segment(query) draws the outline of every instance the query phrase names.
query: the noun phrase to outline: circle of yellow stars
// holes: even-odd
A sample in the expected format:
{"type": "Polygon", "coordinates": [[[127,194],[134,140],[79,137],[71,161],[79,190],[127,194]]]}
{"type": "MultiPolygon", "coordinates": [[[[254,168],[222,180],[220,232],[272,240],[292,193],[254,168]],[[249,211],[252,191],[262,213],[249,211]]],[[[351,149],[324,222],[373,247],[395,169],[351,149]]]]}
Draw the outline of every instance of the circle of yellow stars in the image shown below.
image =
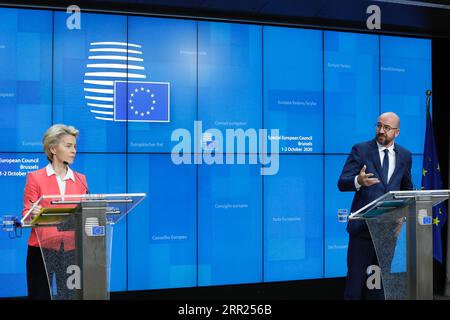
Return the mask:
{"type": "Polygon", "coordinates": [[[145,114],[150,115],[150,111],[142,112],[135,110],[135,106],[133,105],[133,101],[134,95],[140,92],[145,92],[149,93],[151,98],[152,98],[152,105],[151,104],[150,110],[154,112],[155,108],[154,106],[156,102],[157,101],[153,99],[154,98],[154,94],[152,93],[150,95],[150,90],[149,89],[145,90],[142,86],[139,91],[139,89],[135,89],[133,94],[132,92],[130,95],[129,103],[131,104],[130,108],[135,115],[139,115],[139,112],[142,118],[145,114]]]}

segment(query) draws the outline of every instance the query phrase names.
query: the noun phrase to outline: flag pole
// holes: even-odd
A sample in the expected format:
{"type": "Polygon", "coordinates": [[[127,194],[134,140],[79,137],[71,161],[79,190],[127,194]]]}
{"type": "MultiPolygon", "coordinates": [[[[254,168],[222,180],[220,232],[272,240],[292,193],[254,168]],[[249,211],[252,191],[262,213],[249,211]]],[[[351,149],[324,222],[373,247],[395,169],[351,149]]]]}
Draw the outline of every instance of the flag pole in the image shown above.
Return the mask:
{"type": "Polygon", "coordinates": [[[426,96],[427,96],[426,100],[426,104],[427,116],[429,111],[430,113],[430,99],[432,92],[431,90],[426,90],[426,96]]]}

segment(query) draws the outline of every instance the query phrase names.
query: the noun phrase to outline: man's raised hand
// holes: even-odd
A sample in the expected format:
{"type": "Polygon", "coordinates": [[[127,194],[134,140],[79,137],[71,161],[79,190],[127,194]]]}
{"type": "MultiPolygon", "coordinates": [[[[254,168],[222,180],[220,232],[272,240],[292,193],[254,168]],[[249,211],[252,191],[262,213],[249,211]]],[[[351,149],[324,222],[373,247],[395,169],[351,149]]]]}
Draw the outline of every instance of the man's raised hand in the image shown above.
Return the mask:
{"type": "Polygon", "coordinates": [[[364,165],[359,174],[357,178],[358,183],[362,186],[367,187],[371,186],[375,184],[380,183],[380,180],[377,178],[370,178],[375,174],[371,173],[367,173],[365,172],[366,168],[366,165],[364,165]]]}

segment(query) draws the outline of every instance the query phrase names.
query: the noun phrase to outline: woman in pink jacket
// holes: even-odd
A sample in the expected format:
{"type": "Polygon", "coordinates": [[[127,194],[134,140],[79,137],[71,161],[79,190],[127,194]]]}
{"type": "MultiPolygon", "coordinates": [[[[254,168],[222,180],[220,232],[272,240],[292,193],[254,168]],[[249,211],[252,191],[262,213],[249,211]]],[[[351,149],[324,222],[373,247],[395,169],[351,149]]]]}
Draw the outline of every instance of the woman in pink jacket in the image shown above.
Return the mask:
{"type": "MultiPolygon", "coordinates": [[[[74,161],[76,153],[76,142],[79,132],[75,127],[57,124],[48,129],[43,138],[44,149],[49,163],[46,167],[28,174],[24,194],[24,208],[22,214],[25,215],[39,198],[44,195],[68,195],[85,194],[88,190],[85,176],[75,172],[69,167],[74,161]]],[[[56,277],[57,297],[64,299],[74,295],[66,286],[67,276],[65,262],[74,260],[75,238],[74,231],[58,231],[57,227],[43,227],[33,229],[28,242],[27,265],[27,274],[28,294],[30,299],[51,299],[50,285],[53,281],[52,277],[56,277]],[[43,256],[51,256],[53,259],[48,259],[44,265],[43,256]]],[[[46,200],[39,203],[31,213],[31,218],[40,212],[41,207],[52,207],[50,201],[46,200]]]]}

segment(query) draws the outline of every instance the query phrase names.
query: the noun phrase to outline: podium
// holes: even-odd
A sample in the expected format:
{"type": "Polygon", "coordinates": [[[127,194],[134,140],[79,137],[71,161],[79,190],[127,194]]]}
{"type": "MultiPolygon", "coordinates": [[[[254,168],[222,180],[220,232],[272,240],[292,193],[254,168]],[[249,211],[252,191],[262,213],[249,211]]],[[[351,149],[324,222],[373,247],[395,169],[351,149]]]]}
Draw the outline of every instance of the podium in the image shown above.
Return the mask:
{"type": "Polygon", "coordinates": [[[450,190],[423,190],[421,191],[390,191],[349,216],[350,220],[362,219],[366,222],[374,245],[378,260],[385,297],[388,300],[404,299],[413,300],[433,300],[433,226],[432,207],[450,198],[450,190]]]}
{"type": "Polygon", "coordinates": [[[32,228],[38,240],[47,275],[50,297],[59,300],[109,300],[109,286],[113,231],[114,225],[119,222],[145,198],[144,192],[134,194],[94,194],[72,195],[45,195],[39,198],[21,220],[22,228],[32,228]],[[38,215],[32,217],[31,212],[38,205],[43,206],[38,215]]]}

